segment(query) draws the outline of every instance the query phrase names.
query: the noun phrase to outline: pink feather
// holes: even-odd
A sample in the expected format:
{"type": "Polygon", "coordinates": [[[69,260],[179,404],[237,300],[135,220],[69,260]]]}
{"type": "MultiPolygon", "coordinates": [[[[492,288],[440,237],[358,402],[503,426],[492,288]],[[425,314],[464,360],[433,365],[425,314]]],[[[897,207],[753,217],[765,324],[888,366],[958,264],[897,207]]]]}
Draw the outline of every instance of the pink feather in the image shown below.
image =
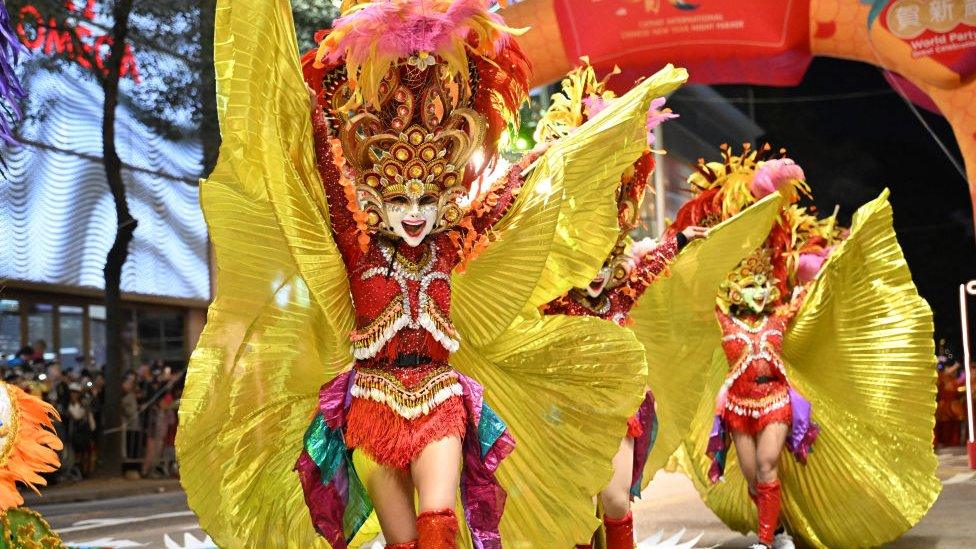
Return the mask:
{"type": "MultiPolygon", "coordinates": [[[[387,0],[377,2],[336,20],[333,29],[344,33],[327,57],[329,62],[336,63],[344,57],[352,59],[365,59],[375,46],[377,55],[404,58],[421,51],[435,54],[451,47],[455,40],[466,40],[471,29],[468,23],[473,17],[481,15],[498,24],[503,24],[501,17],[488,12],[486,0],[455,0],[446,10],[442,10],[443,3],[430,0],[387,0]]],[[[493,45],[497,53],[505,43],[507,35],[502,34],[493,45]]]]}
{"type": "Polygon", "coordinates": [[[655,141],[654,129],[665,121],[680,117],[669,109],[663,109],[666,102],[666,98],[660,97],[652,100],[650,108],[648,112],[646,125],[647,131],[647,140],[648,146],[652,146],[655,141]]]}
{"type": "Polygon", "coordinates": [[[756,171],[750,185],[750,191],[757,200],[776,191],[787,182],[793,180],[805,181],[805,176],[802,168],[789,158],[783,158],[765,161],[756,171]]]}
{"type": "Polygon", "coordinates": [[[800,254],[797,267],[797,277],[800,282],[805,284],[811,281],[816,277],[830,253],[829,248],[818,252],[804,253],[800,254]]]}

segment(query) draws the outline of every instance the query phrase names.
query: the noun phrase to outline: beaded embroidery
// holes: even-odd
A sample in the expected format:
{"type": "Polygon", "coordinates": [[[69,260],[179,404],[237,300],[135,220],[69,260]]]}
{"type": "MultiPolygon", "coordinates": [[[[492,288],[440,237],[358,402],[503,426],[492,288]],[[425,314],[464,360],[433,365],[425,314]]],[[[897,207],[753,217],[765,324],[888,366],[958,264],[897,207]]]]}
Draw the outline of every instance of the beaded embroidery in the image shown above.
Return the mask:
{"type": "Polygon", "coordinates": [[[389,276],[400,285],[400,295],[394,298],[384,311],[366,327],[352,331],[350,337],[354,357],[361,360],[374,357],[403,328],[427,330],[448,352],[456,352],[460,346],[460,337],[450,320],[428,294],[429,285],[436,280],[451,281],[446,273],[432,271],[437,259],[436,246],[430,246],[419,263],[411,262],[394,251],[390,245],[380,242],[380,250],[388,264],[392,263],[392,267],[374,267],[361,274],[362,281],[377,276],[389,276]],[[419,282],[418,303],[413,307],[408,282],[419,282]],[[417,311],[416,317],[411,313],[417,311]]]}
{"type": "Polygon", "coordinates": [[[461,395],[463,391],[456,374],[448,365],[435,367],[421,382],[409,389],[394,373],[384,369],[366,368],[358,368],[351,393],[354,397],[373,401],[387,406],[405,419],[411,420],[426,414],[450,398],[461,395]]]}
{"type": "Polygon", "coordinates": [[[738,397],[728,391],[737,379],[743,375],[751,364],[759,360],[763,360],[772,365],[786,378],[786,372],[775,346],[768,339],[772,337],[783,337],[782,330],[766,328],[769,318],[765,316],[759,325],[752,326],[735,317],[731,317],[731,321],[743,331],[723,336],[723,342],[739,340],[746,345],[744,351],[730,369],[730,373],[723,384],[721,392],[729,395],[724,408],[740,416],[758,418],[789,404],[789,392],[786,390],[758,399],[738,397]]]}

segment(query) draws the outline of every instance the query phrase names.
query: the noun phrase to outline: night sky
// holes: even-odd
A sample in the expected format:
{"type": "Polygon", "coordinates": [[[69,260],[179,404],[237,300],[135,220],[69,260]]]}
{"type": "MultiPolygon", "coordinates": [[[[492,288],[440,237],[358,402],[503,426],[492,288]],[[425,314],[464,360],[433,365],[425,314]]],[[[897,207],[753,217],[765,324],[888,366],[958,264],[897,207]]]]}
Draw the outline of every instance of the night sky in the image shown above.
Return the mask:
{"type": "MultiPolygon", "coordinates": [[[[751,91],[757,101],[751,105],[756,122],[766,132],[760,139],[789,149],[789,153],[804,169],[822,215],[828,215],[838,203],[842,223],[846,226],[857,207],[877,196],[884,187],[890,187],[895,229],[921,295],[927,299],[935,313],[936,338],[946,337],[959,355],[961,349],[958,298],[958,284],[976,276],[976,249],[974,245],[972,210],[965,179],[955,168],[935,140],[901,98],[895,93],[876,67],[856,62],[819,58],[814,60],[801,85],[790,89],[753,86],[715,86],[722,95],[731,98],[746,98],[751,91]],[[769,102],[773,99],[807,98],[826,95],[835,97],[820,101],[769,102]],[[867,97],[839,98],[835,96],[864,93],[867,97]]],[[[927,123],[961,165],[962,160],[949,124],[940,116],[918,108],[927,123]]],[[[749,114],[750,105],[737,103],[736,107],[749,114]]]]}

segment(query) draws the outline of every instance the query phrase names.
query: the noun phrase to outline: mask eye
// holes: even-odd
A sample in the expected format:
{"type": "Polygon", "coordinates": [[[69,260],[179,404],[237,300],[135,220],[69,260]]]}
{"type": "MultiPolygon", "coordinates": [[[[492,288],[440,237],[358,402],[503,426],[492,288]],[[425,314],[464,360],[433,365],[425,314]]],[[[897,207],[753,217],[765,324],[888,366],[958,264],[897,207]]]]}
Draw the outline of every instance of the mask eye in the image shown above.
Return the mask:
{"type": "Polygon", "coordinates": [[[396,195],[386,199],[386,202],[398,206],[405,206],[409,203],[409,199],[403,195],[396,195]]]}
{"type": "Polygon", "coordinates": [[[427,194],[421,197],[419,201],[419,206],[425,206],[434,205],[437,201],[437,197],[433,195],[427,194]]]}

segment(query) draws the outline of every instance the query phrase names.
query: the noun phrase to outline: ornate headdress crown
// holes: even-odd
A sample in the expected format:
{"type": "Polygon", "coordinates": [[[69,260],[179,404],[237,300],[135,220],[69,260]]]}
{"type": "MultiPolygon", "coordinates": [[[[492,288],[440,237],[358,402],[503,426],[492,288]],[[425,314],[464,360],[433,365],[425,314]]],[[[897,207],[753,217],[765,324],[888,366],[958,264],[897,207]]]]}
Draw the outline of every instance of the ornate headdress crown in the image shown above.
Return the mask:
{"type": "Polygon", "coordinates": [[[727,275],[720,287],[716,303],[723,312],[728,313],[731,306],[740,306],[744,304],[742,289],[754,285],[764,286],[768,284],[771,288],[767,304],[771,305],[776,304],[780,300],[781,294],[778,281],[774,274],[773,256],[775,252],[768,246],[764,245],[758,248],[751,254],[741,261],[737,267],[727,275]]]}
{"type": "Polygon", "coordinates": [[[319,35],[321,45],[313,59],[305,56],[306,76],[321,87],[314,87],[327,113],[333,135],[338,135],[367,229],[389,232],[383,202],[396,197],[419,198],[427,194],[438,203],[436,232],[453,226],[462,216],[459,200],[466,195],[476,170],[467,169],[476,152],[483,151],[485,159],[477,168],[482,171],[494,158],[496,144],[507,123],[517,117],[517,108],[527,94],[528,63],[510,36],[516,30],[505,27],[499,16],[489,12],[486,0],[387,0],[371,2],[345,1],[343,15],[335,21],[333,30],[319,35]]]}

